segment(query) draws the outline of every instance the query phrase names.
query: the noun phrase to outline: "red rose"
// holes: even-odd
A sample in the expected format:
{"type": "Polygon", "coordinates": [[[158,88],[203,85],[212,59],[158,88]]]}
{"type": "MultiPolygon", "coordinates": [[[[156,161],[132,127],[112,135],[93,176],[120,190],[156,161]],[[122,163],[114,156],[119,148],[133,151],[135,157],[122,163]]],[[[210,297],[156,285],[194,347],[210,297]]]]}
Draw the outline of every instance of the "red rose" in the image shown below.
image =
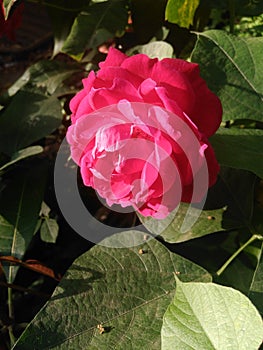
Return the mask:
{"type": "Polygon", "coordinates": [[[152,59],[142,54],[129,57],[115,49],[111,49],[105,61],[99,65],[101,69],[96,73],[92,72],[83,81],[84,88],[71,100],[72,124],[68,131],[67,138],[71,146],[72,157],[81,168],[82,177],[85,184],[94,188],[110,205],[117,203],[124,207],[131,205],[145,216],[164,218],[176,207],[181,200],[187,202],[198,202],[204,197],[209,186],[215,183],[219,169],[214,153],[207,139],[216,131],[220,124],[222,115],[222,109],[220,101],[208,88],[204,80],[200,77],[198,65],[177,59],[152,59]]]}

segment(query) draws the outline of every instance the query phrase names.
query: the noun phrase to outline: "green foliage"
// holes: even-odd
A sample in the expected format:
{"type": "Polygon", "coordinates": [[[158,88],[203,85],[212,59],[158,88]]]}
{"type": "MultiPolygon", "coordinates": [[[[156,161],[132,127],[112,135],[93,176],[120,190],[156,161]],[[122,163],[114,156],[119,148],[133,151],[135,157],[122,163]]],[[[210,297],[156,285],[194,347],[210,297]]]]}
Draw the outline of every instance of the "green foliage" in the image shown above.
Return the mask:
{"type": "MultiPolygon", "coordinates": [[[[52,284],[43,278],[27,275],[24,270],[0,260],[0,341],[8,329],[10,343],[14,343],[15,335],[20,337],[13,350],[46,349],[139,349],[258,349],[262,336],[262,324],[258,312],[263,313],[263,265],[262,244],[263,186],[262,138],[263,134],[262,2],[246,0],[221,1],[127,0],[45,0],[44,4],[50,17],[54,36],[53,57],[49,60],[42,60],[30,65],[21,77],[0,95],[0,256],[10,256],[21,259],[44,259],[49,267],[62,274],[68,269],[60,283],[49,274],[52,284]],[[76,234],[64,221],[55,200],[53,170],[56,154],[68,126],[69,100],[81,86],[80,80],[87,75],[86,69],[96,69],[111,44],[129,54],[143,53],[160,59],[175,56],[189,58],[199,64],[201,73],[208,85],[221,99],[223,108],[223,123],[210,141],[221,167],[217,183],[209,190],[203,210],[199,212],[193,205],[189,215],[189,204],[181,203],[179,209],[164,220],[140,217],[147,233],[144,243],[132,248],[115,249],[97,245],[79,257],[85,250],[83,241],[77,242],[76,234]],[[23,305],[23,301],[33,294],[36,301],[33,306],[23,305]],[[150,233],[161,235],[158,239],[149,239],[150,233]],[[25,331],[21,332],[22,322],[29,323],[25,331]],[[193,226],[185,225],[194,220],[197,214],[197,219],[193,226]],[[189,28],[200,32],[194,35],[189,28]]],[[[80,189],[97,218],[110,217],[109,222],[121,227],[125,219],[109,212],[94,200],[94,195],[80,185],[80,189]]],[[[5,0],[4,5],[7,12],[15,8],[13,1],[5,0]]],[[[108,238],[107,243],[127,236],[125,232],[108,238]]],[[[129,231],[129,238],[136,243],[138,231],[129,231]]],[[[39,261],[39,270],[36,274],[46,271],[39,261]]]]}
{"type": "Polygon", "coordinates": [[[245,350],[249,349],[253,350],[257,350],[261,343],[263,335],[263,324],[260,315],[252,303],[241,293],[233,289],[210,283],[182,283],[176,277],[176,293],[164,316],[164,321],[162,329],[162,350],[179,349],[185,350],[192,349],[219,350],[230,349],[245,350]],[[232,316],[226,318],[226,315],[232,316]]]}

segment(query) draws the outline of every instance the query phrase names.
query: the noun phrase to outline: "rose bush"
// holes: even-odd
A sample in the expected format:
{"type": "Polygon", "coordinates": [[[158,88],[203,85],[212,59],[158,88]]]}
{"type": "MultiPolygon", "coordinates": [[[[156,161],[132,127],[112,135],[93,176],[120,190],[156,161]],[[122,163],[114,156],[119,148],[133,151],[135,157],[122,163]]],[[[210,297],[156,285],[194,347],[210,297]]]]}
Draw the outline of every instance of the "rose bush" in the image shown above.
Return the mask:
{"type": "Polygon", "coordinates": [[[219,169],[213,150],[207,139],[214,134],[221,122],[222,110],[220,100],[208,88],[205,82],[200,76],[198,65],[178,59],[150,59],[147,55],[140,54],[130,57],[112,48],[104,62],[100,64],[100,69],[97,73],[91,72],[83,82],[84,88],[71,100],[72,124],[68,129],[67,138],[70,145],[73,159],[81,167],[81,174],[85,185],[93,187],[101,197],[105,198],[109,205],[116,203],[124,207],[131,205],[143,215],[164,218],[174,209],[181,200],[187,202],[198,202],[204,197],[209,186],[215,183],[219,169]]]}

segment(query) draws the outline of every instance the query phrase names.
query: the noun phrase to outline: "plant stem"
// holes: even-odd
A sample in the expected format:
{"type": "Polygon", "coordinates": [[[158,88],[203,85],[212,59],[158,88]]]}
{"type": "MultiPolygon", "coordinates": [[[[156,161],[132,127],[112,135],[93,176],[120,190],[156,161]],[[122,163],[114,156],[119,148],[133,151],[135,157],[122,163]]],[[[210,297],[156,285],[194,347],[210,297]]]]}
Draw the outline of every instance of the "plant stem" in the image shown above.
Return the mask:
{"type": "Polygon", "coordinates": [[[220,276],[230,264],[246,247],[256,240],[263,240],[263,236],[262,236],[258,234],[255,234],[246,242],[230,257],[216,273],[217,276],[220,276]]]}
{"type": "Polygon", "coordinates": [[[234,34],[235,17],[235,5],[234,0],[230,0],[228,1],[229,15],[230,16],[229,18],[230,24],[229,22],[230,26],[230,33],[233,34],[234,34]]]}
{"type": "MultiPolygon", "coordinates": [[[[13,320],[13,311],[12,294],[12,289],[10,288],[8,288],[8,302],[7,300],[8,305],[9,319],[10,317],[11,321],[13,320]]],[[[11,349],[15,342],[15,338],[13,332],[12,326],[12,321],[11,323],[11,324],[8,328],[10,341],[11,345],[11,349]]]]}

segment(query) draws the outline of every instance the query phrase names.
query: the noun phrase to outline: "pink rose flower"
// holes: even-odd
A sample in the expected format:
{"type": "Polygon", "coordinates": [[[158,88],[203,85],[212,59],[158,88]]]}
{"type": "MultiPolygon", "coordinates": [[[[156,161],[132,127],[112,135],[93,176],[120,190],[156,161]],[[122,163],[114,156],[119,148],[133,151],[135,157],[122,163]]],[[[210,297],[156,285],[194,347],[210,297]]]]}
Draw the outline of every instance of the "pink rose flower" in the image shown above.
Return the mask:
{"type": "Polygon", "coordinates": [[[101,197],[105,199],[108,205],[119,204],[123,207],[132,206],[143,215],[163,219],[181,202],[199,202],[206,195],[207,189],[215,183],[219,169],[213,150],[207,138],[215,133],[221,122],[222,110],[220,101],[208,88],[204,80],[200,77],[198,65],[177,59],[152,59],[142,54],[129,57],[115,49],[111,49],[105,61],[99,65],[101,69],[96,73],[92,72],[83,81],[84,88],[71,100],[72,124],[68,130],[67,139],[71,147],[72,158],[80,167],[84,184],[93,187],[101,197]]]}

